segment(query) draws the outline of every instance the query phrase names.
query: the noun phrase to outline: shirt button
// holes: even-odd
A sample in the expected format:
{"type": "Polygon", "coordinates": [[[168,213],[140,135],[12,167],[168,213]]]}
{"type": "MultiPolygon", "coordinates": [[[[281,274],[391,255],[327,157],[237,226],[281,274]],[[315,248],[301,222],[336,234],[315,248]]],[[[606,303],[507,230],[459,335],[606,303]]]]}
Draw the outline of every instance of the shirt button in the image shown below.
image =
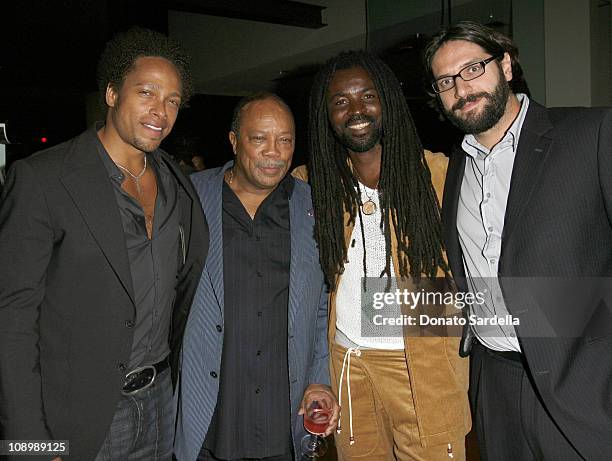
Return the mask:
{"type": "Polygon", "coordinates": [[[262,352],[261,350],[258,350],[256,353],[257,356],[260,356],[262,352]]]}
{"type": "Polygon", "coordinates": [[[491,232],[493,231],[493,227],[488,227],[488,231],[491,232]]]}
{"type": "Polygon", "coordinates": [[[255,392],[256,394],[260,394],[261,393],[261,389],[260,388],[256,388],[255,392]]]}
{"type": "Polygon", "coordinates": [[[255,239],[257,242],[261,241],[261,237],[260,236],[256,236],[255,239]]]}
{"type": "Polygon", "coordinates": [[[495,264],[496,263],[496,259],[491,259],[488,261],[492,264],[495,264]]]}
{"type": "Polygon", "coordinates": [[[490,192],[489,194],[488,192],[486,195],[487,198],[490,198],[491,196],[490,192]]]}
{"type": "Polygon", "coordinates": [[[117,370],[121,372],[125,372],[126,368],[125,364],[121,362],[117,366],[117,370]]]}
{"type": "Polygon", "coordinates": [[[222,327],[220,325],[216,325],[216,329],[218,332],[222,332],[222,327]]]}
{"type": "Polygon", "coordinates": [[[258,311],[257,314],[258,317],[261,317],[262,315],[262,311],[258,311]]]}
{"type": "Polygon", "coordinates": [[[263,277],[263,276],[262,272],[258,271],[257,270],[256,275],[259,277],[263,277]]]}
{"type": "Polygon", "coordinates": [[[210,376],[216,379],[218,376],[216,372],[215,371],[211,371],[210,374],[210,376]]]}
{"type": "Polygon", "coordinates": [[[129,329],[133,328],[134,326],[134,322],[132,320],[128,320],[125,322],[125,326],[129,329]]]}

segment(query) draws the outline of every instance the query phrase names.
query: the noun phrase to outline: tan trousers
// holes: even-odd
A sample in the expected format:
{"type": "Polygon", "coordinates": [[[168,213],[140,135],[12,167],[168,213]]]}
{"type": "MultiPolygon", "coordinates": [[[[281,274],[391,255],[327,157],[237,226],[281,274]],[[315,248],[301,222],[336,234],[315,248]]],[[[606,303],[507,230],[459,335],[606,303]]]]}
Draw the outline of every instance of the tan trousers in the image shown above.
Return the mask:
{"type": "Polygon", "coordinates": [[[451,441],[447,444],[422,448],[420,441],[406,361],[404,351],[364,350],[350,354],[350,368],[344,359],[347,349],[333,344],[331,357],[332,385],[337,393],[344,361],[346,363],[342,381],[341,404],[341,433],[335,435],[335,439],[339,460],[396,461],[465,461],[465,439],[451,441]],[[352,412],[349,409],[348,381],[350,381],[352,412]],[[350,413],[352,413],[352,430],[354,443],[350,443],[351,430],[350,413]]]}

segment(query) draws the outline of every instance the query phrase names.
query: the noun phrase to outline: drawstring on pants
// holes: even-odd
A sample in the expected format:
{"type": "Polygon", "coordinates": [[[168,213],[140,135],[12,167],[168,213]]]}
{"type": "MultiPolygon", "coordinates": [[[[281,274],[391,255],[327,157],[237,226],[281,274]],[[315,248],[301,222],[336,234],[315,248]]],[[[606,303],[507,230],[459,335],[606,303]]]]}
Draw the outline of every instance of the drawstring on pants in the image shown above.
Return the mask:
{"type": "MultiPolygon", "coordinates": [[[[344,378],[345,367],[347,372],[347,379],[348,401],[349,410],[350,446],[355,443],[353,432],[352,405],[350,381],[350,369],[351,353],[358,357],[361,356],[361,351],[358,346],[355,348],[348,348],[344,356],[338,389],[338,399],[341,403],[343,376],[344,378]]],[[[342,411],[338,420],[337,431],[338,435],[341,431],[341,423],[342,411]]]]}

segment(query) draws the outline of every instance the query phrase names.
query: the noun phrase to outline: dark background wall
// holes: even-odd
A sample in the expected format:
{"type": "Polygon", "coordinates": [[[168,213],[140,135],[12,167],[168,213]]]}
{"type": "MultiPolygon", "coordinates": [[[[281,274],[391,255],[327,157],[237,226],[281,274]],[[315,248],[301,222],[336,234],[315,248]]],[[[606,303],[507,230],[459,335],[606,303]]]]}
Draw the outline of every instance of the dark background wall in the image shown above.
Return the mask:
{"type": "MultiPolygon", "coordinates": [[[[106,41],[115,33],[136,24],[174,35],[169,29],[169,13],[176,15],[177,2],[163,1],[146,3],[127,0],[64,0],[58,1],[24,0],[3,6],[2,22],[10,27],[2,28],[3,40],[2,59],[0,63],[0,122],[7,123],[9,139],[13,144],[7,146],[7,163],[68,139],[83,131],[94,120],[103,118],[105,111],[97,106],[95,72],[97,59],[106,41]]],[[[322,23],[316,26],[279,24],[279,19],[270,31],[301,32],[316,44],[316,35],[323,33],[328,37],[309,58],[309,66],[293,65],[290,61],[279,64],[278,78],[252,79],[259,74],[257,69],[235,77],[234,94],[206,94],[207,89],[217,88],[200,82],[200,91],[181,113],[174,130],[163,145],[170,153],[190,150],[205,155],[207,166],[218,166],[231,157],[231,150],[227,140],[232,110],[239,97],[258,88],[276,91],[283,96],[294,110],[298,134],[294,165],[305,163],[307,156],[306,134],[307,120],[307,101],[313,76],[317,68],[325,59],[343,49],[365,47],[367,40],[367,2],[358,0],[344,3],[355,7],[349,15],[347,8],[337,11],[342,2],[335,2],[336,8],[327,18],[329,25],[322,23]],[[350,21],[357,32],[343,30],[342,21],[350,21]]],[[[425,145],[432,150],[446,150],[453,136],[452,130],[441,138],[436,114],[425,105],[420,74],[414,71],[420,50],[403,44],[382,52],[388,62],[405,82],[404,87],[425,145]]],[[[209,45],[206,41],[188,44],[196,60],[209,45]]],[[[253,17],[225,18],[239,25],[254,23],[253,17]]],[[[283,1],[258,2],[262,11],[283,1]]],[[[199,33],[182,24],[180,33],[188,36],[199,33]]],[[[201,69],[195,74],[196,82],[205,80],[206,72],[201,69]]],[[[375,42],[387,33],[383,31],[371,36],[375,42]]],[[[241,58],[239,50],[230,57],[238,63],[241,58]]],[[[198,1],[191,3],[203,5],[216,2],[198,1]]],[[[294,20],[289,11],[284,21],[294,20]]],[[[218,18],[204,14],[202,18],[218,18]]],[[[219,56],[228,51],[219,49],[219,56]]]]}
{"type": "Polygon", "coordinates": [[[420,56],[423,45],[430,36],[449,21],[468,19],[486,23],[512,36],[519,44],[526,75],[536,101],[551,105],[612,105],[612,35],[610,31],[612,12],[609,0],[410,0],[306,0],[302,3],[280,0],[166,0],[145,2],[132,0],[20,0],[0,6],[0,122],[7,122],[10,144],[7,149],[8,162],[63,141],[81,132],[105,113],[97,105],[95,74],[96,62],[105,42],[115,33],[137,24],[167,33],[182,42],[193,56],[197,95],[181,113],[174,130],[163,145],[172,153],[189,149],[204,155],[208,166],[217,166],[232,156],[227,137],[232,109],[240,96],[256,90],[276,90],[293,107],[298,133],[294,164],[306,162],[307,98],[315,71],[326,59],[345,49],[366,48],[380,55],[399,77],[425,148],[446,152],[461,135],[427,106],[420,56]],[[571,65],[581,72],[566,72],[571,65]]]}

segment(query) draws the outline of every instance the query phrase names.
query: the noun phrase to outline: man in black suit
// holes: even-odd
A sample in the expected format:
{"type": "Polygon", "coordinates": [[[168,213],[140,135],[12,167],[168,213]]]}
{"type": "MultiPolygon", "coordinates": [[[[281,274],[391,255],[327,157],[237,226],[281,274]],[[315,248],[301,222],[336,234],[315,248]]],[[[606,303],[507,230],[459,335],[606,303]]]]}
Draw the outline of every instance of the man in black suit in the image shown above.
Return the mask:
{"type": "Polygon", "coordinates": [[[174,419],[174,409],[168,357],[171,347],[180,347],[184,324],[207,253],[209,232],[196,194],[189,180],[159,147],[174,125],[180,107],[192,92],[188,59],[178,45],[159,33],[143,29],[133,29],[109,41],[99,61],[98,80],[107,109],[107,119],[74,139],[15,163],[9,173],[0,211],[0,439],[68,440],[70,457],[58,450],[47,458],[86,460],[171,460],[174,419]]]}
{"type": "Polygon", "coordinates": [[[523,84],[516,48],[508,38],[476,23],[461,22],[436,35],[425,50],[425,61],[432,85],[432,93],[442,113],[465,134],[460,148],[455,149],[450,159],[443,200],[443,227],[450,265],[461,290],[484,293],[484,303],[471,305],[470,325],[464,333],[463,352],[472,354],[471,397],[482,458],[497,461],[514,460],[609,460],[612,452],[612,321],[608,306],[595,296],[573,296],[571,305],[549,288],[561,279],[573,282],[576,289],[583,278],[599,279],[609,291],[612,266],[612,111],[608,109],[565,108],[545,109],[516,88],[523,84]],[[483,325],[478,319],[509,319],[507,323],[483,325]],[[576,326],[571,333],[560,327],[576,326]]]}

